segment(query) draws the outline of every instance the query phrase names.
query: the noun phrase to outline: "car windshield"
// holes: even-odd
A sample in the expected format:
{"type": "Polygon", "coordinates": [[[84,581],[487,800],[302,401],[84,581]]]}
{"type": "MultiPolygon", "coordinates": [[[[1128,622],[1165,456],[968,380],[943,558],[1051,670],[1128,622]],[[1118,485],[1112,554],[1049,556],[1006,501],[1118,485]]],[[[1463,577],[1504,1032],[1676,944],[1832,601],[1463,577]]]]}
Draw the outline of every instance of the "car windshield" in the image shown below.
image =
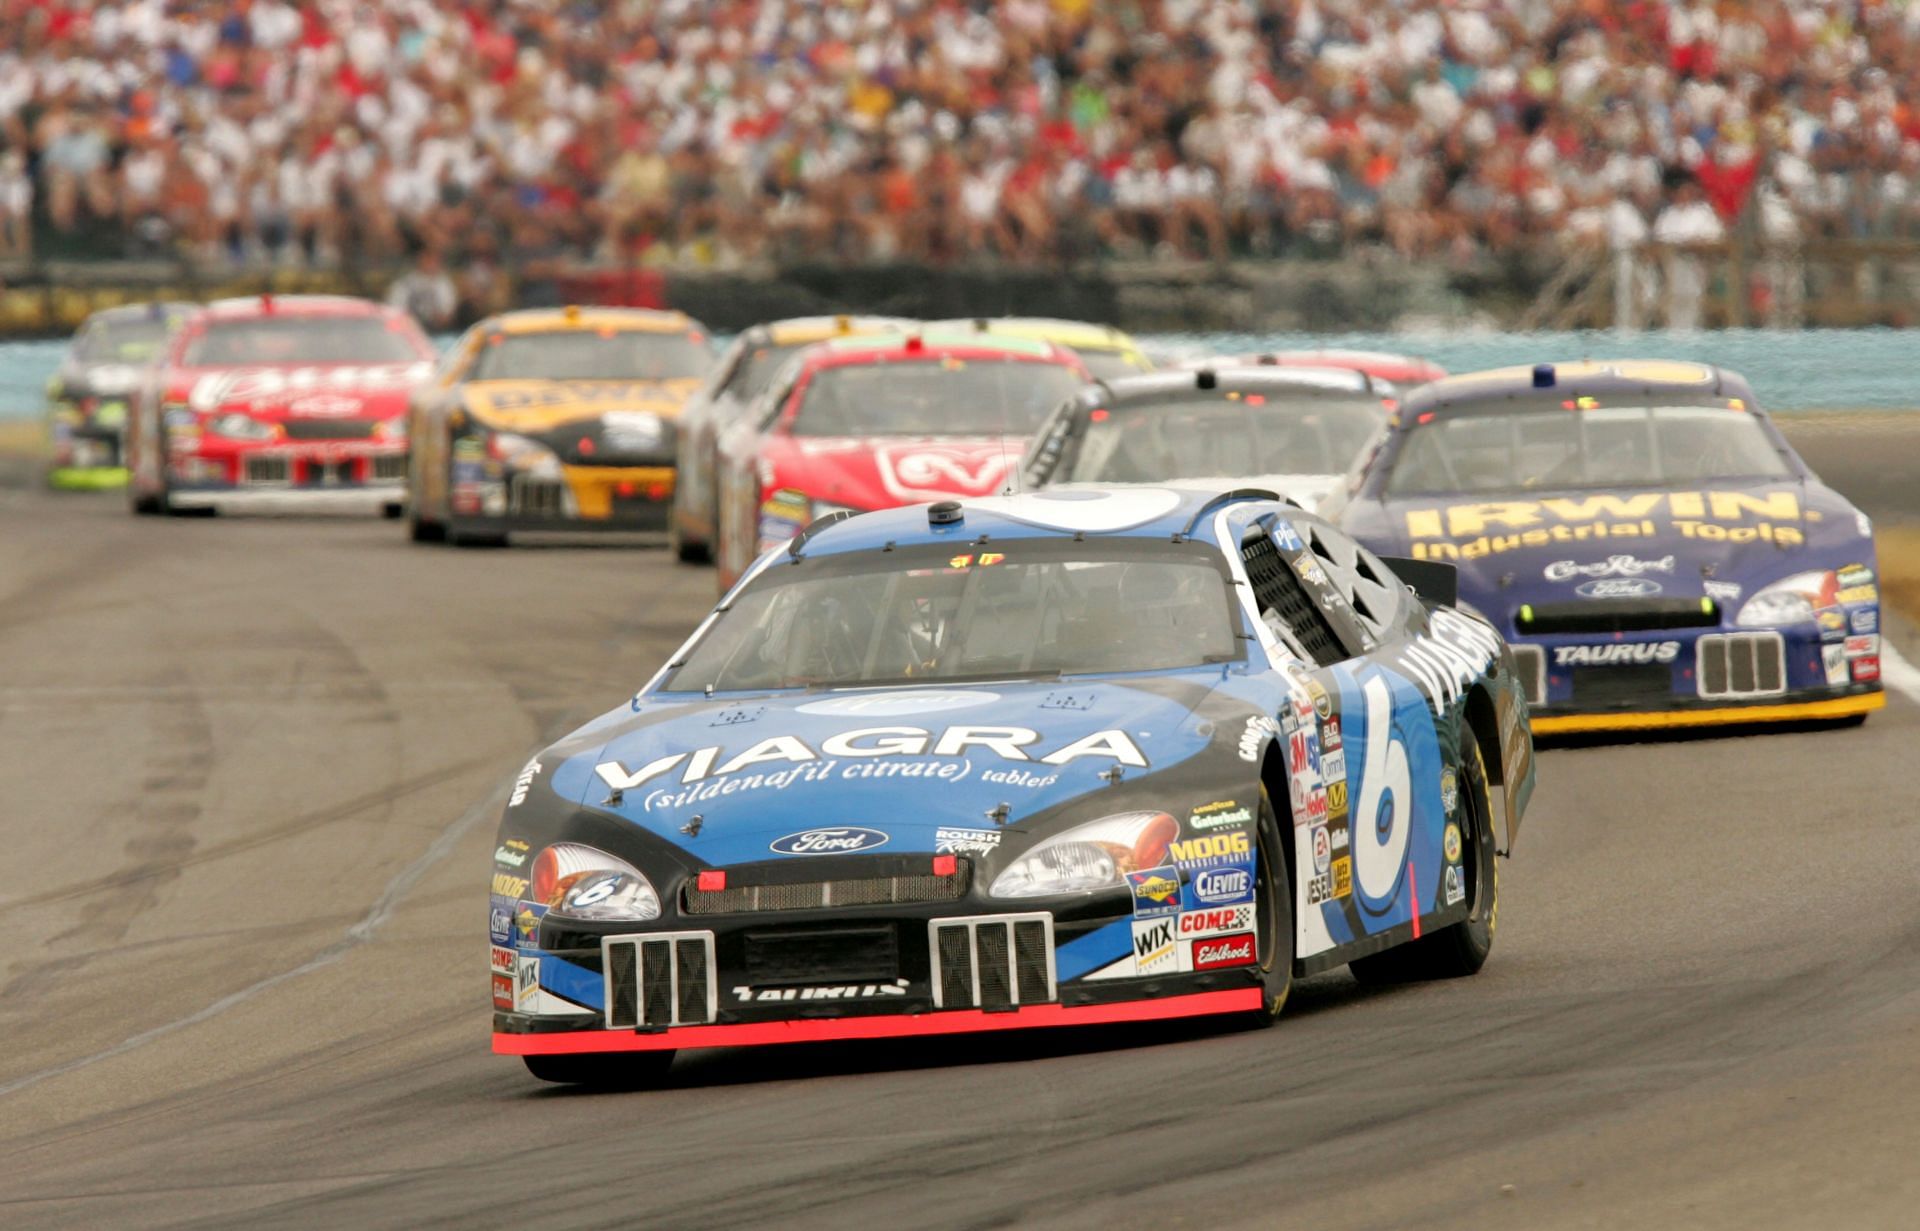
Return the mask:
{"type": "Polygon", "coordinates": [[[1138,375],[1151,369],[1137,354],[1112,350],[1076,349],[1076,354],[1095,379],[1106,380],[1138,375]]]}
{"type": "Polygon", "coordinates": [[[140,364],[148,362],[156,356],[173,323],[164,318],[148,318],[95,323],[84,331],[76,346],[76,357],[82,362],[92,364],[140,364]]]}
{"type": "Polygon", "coordinates": [[[1051,481],[1127,483],[1270,474],[1333,474],[1345,471],[1385,414],[1377,399],[1312,398],[1222,390],[1211,395],[1098,409],[1089,412],[1076,450],[1051,481]]]}
{"type": "Polygon", "coordinates": [[[778,345],[769,343],[752,348],[743,356],[727,386],[727,391],[742,402],[753,399],[766,389],[787,359],[804,348],[808,344],[778,345]]]}
{"type": "Polygon", "coordinates": [[[474,365],[471,380],[585,380],[640,381],[700,378],[712,363],[707,348],[688,333],[666,333],[625,329],[579,330],[492,334],[487,338],[474,365]]]}
{"type": "Polygon", "coordinates": [[[414,342],[385,317],[331,315],[270,317],[212,322],[187,345],[183,359],[185,366],[231,366],[265,364],[296,364],[408,362],[425,358],[414,342]]]}
{"type": "Polygon", "coordinates": [[[1564,408],[1451,410],[1412,429],[1396,460],[1385,490],[1391,495],[1674,484],[1724,478],[1781,478],[1794,473],[1757,418],[1738,409],[1697,406],[1625,406],[1568,410],[1564,408]]]}
{"type": "Polygon", "coordinates": [[[978,549],[962,544],[809,557],[762,572],[717,618],[663,685],[669,691],[725,691],[1157,670],[1233,661],[1241,657],[1219,554],[1208,544],[1154,541],[1082,542],[1025,539],[978,549]]]}
{"type": "Polygon", "coordinates": [[[1003,358],[963,359],[948,357],[923,360],[829,367],[816,372],[808,383],[792,432],[804,436],[1028,435],[1044,416],[1084,383],[1079,371],[1059,364],[1003,358]]]}

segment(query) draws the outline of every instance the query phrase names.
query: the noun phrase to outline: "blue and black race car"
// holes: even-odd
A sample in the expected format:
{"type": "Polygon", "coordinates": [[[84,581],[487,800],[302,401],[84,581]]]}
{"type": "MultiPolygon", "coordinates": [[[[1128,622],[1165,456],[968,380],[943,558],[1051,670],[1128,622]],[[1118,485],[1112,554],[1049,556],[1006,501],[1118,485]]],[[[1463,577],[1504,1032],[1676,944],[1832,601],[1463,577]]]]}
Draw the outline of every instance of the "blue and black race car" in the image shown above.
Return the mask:
{"type": "Polygon", "coordinates": [[[826,517],[755,563],[658,675],[628,702],[540,753],[515,780],[495,848],[491,919],[494,1046],[546,1080],[633,1084],[663,1073],[675,1049],[970,1032],[1213,1014],[1277,1015],[1296,977],[1347,963],[1364,979],[1469,975],[1487,958],[1496,919],[1495,852],[1508,850],[1535,782],[1526,704],[1499,635],[1445,604],[1450,568],[1416,566],[1406,579],[1333,527],[1264,492],[1200,493],[1145,489],[1053,492],[826,517]]]}
{"type": "Polygon", "coordinates": [[[1483,613],[1512,644],[1532,701],[1536,733],[1612,731],[1790,720],[1856,723],[1882,704],[1876,562],[1870,521],[1810,471],[1760,408],[1745,379],[1722,368],[1678,362],[1584,362],[1482,372],[1436,381],[1410,394],[1346,487],[1321,509],[1374,550],[1456,565],[1462,604],[1483,613]]]}

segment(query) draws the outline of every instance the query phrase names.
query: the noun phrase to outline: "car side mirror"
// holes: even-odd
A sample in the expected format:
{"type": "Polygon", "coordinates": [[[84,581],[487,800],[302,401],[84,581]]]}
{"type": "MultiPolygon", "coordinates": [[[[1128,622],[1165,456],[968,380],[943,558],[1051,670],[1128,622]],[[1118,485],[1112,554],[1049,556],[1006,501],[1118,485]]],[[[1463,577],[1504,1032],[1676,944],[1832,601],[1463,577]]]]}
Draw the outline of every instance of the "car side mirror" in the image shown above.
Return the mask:
{"type": "Polygon", "coordinates": [[[1381,557],[1382,562],[1427,605],[1456,606],[1458,601],[1458,573],[1455,565],[1444,562],[1407,558],[1381,557]]]}

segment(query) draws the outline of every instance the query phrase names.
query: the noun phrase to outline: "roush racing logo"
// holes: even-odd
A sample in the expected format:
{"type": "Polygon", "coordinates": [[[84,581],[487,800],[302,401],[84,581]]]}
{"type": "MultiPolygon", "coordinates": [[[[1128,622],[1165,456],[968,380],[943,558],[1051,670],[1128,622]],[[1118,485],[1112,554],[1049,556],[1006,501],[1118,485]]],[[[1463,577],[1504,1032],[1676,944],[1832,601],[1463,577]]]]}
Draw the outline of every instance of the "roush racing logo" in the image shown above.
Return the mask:
{"type": "Polygon", "coordinates": [[[881,482],[889,494],[902,503],[915,503],[942,497],[979,497],[992,495],[1000,489],[1020,449],[1019,445],[936,443],[882,445],[875,450],[875,462],[881,482]]]}

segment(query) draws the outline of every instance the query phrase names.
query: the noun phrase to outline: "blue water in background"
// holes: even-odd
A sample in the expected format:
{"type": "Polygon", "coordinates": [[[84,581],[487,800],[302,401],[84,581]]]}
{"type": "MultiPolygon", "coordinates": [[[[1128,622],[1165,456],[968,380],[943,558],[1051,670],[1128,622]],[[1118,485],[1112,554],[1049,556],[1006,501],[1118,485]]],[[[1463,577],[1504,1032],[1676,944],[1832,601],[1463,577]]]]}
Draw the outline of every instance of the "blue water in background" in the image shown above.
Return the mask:
{"type": "MultiPolygon", "coordinates": [[[[1622,335],[1609,332],[1509,334],[1491,332],[1467,334],[1142,334],[1139,341],[1156,357],[1179,358],[1208,353],[1310,347],[1348,347],[1394,351],[1427,357],[1456,372],[1547,361],[1620,358],[1691,360],[1716,363],[1745,374],[1769,409],[1920,408],[1915,376],[1920,366],[1920,330],[1869,329],[1800,331],[1733,330],[1680,335],[1657,333],[1622,335]]],[[[65,342],[36,340],[0,343],[0,418],[38,415],[42,406],[45,383],[57,364],[65,342]]]]}

